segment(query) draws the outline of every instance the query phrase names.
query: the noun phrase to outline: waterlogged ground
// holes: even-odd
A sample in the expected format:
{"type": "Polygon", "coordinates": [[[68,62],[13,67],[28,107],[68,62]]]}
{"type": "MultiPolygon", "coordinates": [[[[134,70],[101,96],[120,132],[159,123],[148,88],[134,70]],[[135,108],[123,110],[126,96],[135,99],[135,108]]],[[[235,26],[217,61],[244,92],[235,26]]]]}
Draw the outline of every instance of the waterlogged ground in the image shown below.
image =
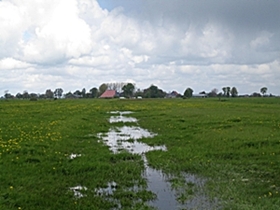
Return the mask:
{"type": "Polygon", "coordinates": [[[0,209],[7,210],[24,209],[28,210],[47,209],[51,210],[92,209],[198,209],[279,210],[280,202],[280,181],[279,177],[280,165],[280,98],[266,98],[241,98],[169,100],[165,99],[121,100],[40,100],[36,101],[20,100],[0,100],[0,209]],[[111,110],[121,110],[112,113],[111,110]]]}
{"type": "MultiPolygon", "coordinates": [[[[139,141],[143,138],[152,138],[158,134],[152,133],[147,130],[140,127],[137,124],[137,119],[132,117],[127,117],[126,115],[134,113],[129,111],[114,111],[109,113],[115,114],[109,118],[109,123],[116,123],[121,122],[125,123],[130,122],[136,124],[132,126],[123,126],[119,127],[112,125],[108,132],[104,133],[99,133],[98,136],[109,148],[115,154],[124,150],[130,153],[140,155],[144,163],[144,170],[141,175],[147,180],[147,190],[151,191],[155,195],[155,199],[148,202],[149,205],[161,210],[180,209],[218,209],[217,203],[210,202],[204,192],[204,184],[205,180],[199,178],[192,174],[181,174],[181,183],[177,186],[172,185],[171,181],[179,178],[172,175],[163,173],[162,170],[158,170],[150,167],[145,154],[150,151],[159,150],[164,152],[168,151],[165,145],[157,146],[149,146],[149,145],[139,141]]],[[[115,184],[108,183],[108,187],[96,190],[102,195],[112,195],[115,190],[116,183],[112,182],[115,184]]],[[[117,206],[121,209],[121,204],[117,206]]]]}

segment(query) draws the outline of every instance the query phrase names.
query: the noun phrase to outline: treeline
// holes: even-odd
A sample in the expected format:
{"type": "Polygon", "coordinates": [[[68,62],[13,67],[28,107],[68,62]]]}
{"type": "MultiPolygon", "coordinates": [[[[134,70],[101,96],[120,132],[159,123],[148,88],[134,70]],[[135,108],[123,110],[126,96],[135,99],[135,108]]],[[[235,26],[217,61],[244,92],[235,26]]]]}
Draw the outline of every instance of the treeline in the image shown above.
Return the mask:
{"type": "MultiPolygon", "coordinates": [[[[202,91],[197,94],[193,94],[194,90],[189,87],[185,90],[183,94],[176,92],[178,91],[167,92],[159,88],[155,85],[151,85],[151,86],[145,89],[141,90],[136,88],[135,84],[131,83],[120,83],[105,83],[101,84],[98,88],[94,87],[87,91],[84,87],[80,90],[75,90],[74,92],[68,91],[70,92],[65,93],[62,88],[57,88],[53,90],[49,89],[46,90],[45,93],[28,93],[28,91],[24,91],[13,96],[8,90],[4,92],[4,98],[9,99],[17,98],[18,99],[46,99],[69,98],[98,98],[107,90],[115,90],[116,92],[115,97],[122,97],[131,98],[135,97],[150,98],[179,98],[202,97],[238,97],[238,91],[236,87],[223,87],[221,93],[215,88],[208,92],[202,91]]],[[[262,87],[259,93],[255,92],[250,95],[242,95],[249,97],[249,96],[254,97],[268,96],[266,95],[267,91],[267,87],[262,87]]],[[[271,93],[269,96],[272,96],[271,93]]]]}
{"type": "Polygon", "coordinates": [[[213,89],[209,92],[208,93],[204,91],[200,92],[198,93],[200,94],[193,95],[193,91],[191,88],[187,88],[184,93],[183,97],[187,98],[195,96],[198,97],[259,97],[270,96],[268,97],[274,96],[271,94],[267,95],[267,91],[268,89],[267,87],[263,87],[261,88],[259,93],[257,92],[255,92],[249,95],[250,94],[240,95],[239,96],[238,91],[236,87],[223,87],[222,90],[222,92],[219,92],[218,89],[215,88],[213,89]]]}

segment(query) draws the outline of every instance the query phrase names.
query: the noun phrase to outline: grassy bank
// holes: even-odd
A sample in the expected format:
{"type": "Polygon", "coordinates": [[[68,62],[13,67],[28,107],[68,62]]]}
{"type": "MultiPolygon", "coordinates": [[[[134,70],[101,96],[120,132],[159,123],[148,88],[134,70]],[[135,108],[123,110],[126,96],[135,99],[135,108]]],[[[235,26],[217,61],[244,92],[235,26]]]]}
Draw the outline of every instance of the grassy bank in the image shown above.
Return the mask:
{"type": "Polygon", "coordinates": [[[148,209],[144,202],[154,197],[145,190],[146,184],[141,175],[144,166],[140,156],[127,153],[113,154],[109,151],[108,147],[98,141],[96,134],[102,132],[107,132],[111,126],[108,121],[109,111],[135,111],[132,115],[138,119],[140,126],[158,134],[155,138],[141,140],[151,145],[166,145],[168,152],[154,151],[147,153],[149,164],[168,173],[186,172],[201,175],[207,178],[207,192],[210,197],[219,199],[224,209],[279,209],[280,203],[280,180],[279,176],[280,166],[280,100],[276,98],[238,98],[220,101],[216,99],[158,100],[102,100],[11,101],[0,101],[0,184],[1,188],[0,201],[0,209],[107,209],[118,207],[114,199],[119,199],[123,209],[148,209]],[[103,188],[113,181],[117,183],[115,194],[106,199],[101,196],[97,196],[95,189],[103,188]],[[68,188],[81,185],[87,187],[84,198],[74,199],[73,192],[68,188]],[[71,159],[70,154],[82,154],[79,158],[71,159]],[[126,190],[138,185],[138,190],[134,192],[126,190]]]}

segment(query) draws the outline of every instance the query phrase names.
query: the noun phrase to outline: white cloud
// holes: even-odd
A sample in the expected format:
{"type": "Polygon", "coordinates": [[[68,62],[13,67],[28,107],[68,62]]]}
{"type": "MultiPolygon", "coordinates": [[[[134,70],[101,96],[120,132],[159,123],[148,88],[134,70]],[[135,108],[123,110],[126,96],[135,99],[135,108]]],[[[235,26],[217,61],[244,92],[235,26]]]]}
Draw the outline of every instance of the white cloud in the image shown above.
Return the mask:
{"type": "Polygon", "coordinates": [[[15,5],[8,1],[2,1],[4,2],[0,2],[0,26],[1,30],[0,35],[0,59],[4,57],[14,56],[13,55],[17,48],[17,44],[20,39],[22,30],[23,30],[22,19],[22,13],[20,9],[15,5]]]}
{"type": "Polygon", "coordinates": [[[80,66],[98,67],[104,65],[108,65],[106,64],[110,63],[110,57],[106,55],[102,56],[87,56],[69,60],[69,64],[80,66]]]}
{"type": "MultiPolygon", "coordinates": [[[[0,91],[6,89],[21,91],[26,89],[42,91],[46,88],[52,88],[61,87],[69,91],[84,87],[91,88],[105,82],[116,81],[120,82],[129,81],[135,82],[138,88],[146,88],[150,85],[154,84],[167,91],[175,90],[183,92],[186,87],[192,87],[197,92],[202,90],[209,91],[214,88],[220,88],[224,86],[236,86],[243,92],[249,92],[258,91],[260,85],[271,86],[271,90],[279,93],[280,88],[278,82],[280,78],[279,49],[280,43],[278,37],[280,30],[276,23],[269,24],[264,12],[260,12],[261,18],[251,13],[250,6],[258,8],[253,2],[243,3],[244,7],[240,8],[241,0],[230,3],[218,0],[212,0],[202,5],[200,1],[184,1],[174,0],[174,2],[159,0],[134,3],[129,6],[123,0],[124,6],[109,10],[101,8],[96,0],[33,0],[32,4],[25,1],[9,0],[1,0],[0,5],[0,91]],[[253,19],[251,25],[246,17],[241,24],[239,19],[246,14],[253,19]],[[15,74],[25,79],[14,78],[15,74]]],[[[275,22],[280,19],[279,14],[273,6],[275,22]]],[[[265,8],[272,8],[269,4],[260,4],[265,8]]],[[[273,15],[266,13],[269,17],[273,15]]]]}
{"type": "Polygon", "coordinates": [[[16,60],[13,58],[6,58],[1,60],[0,61],[0,70],[7,70],[18,69],[22,69],[27,68],[32,66],[34,66],[28,63],[17,60],[16,60]]]}
{"type": "Polygon", "coordinates": [[[185,33],[185,37],[181,40],[182,52],[186,54],[186,56],[193,56],[212,60],[212,62],[224,62],[231,57],[231,50],[230,48],[233,41],[232,35],[224,29],[222,29],[213,24],[209,23],[205,25],[201,31],[196,29],[192,27],[185,33]]]}
{"type": "Polygon", "coordinates": [[[69,1],[61,0],[56,3],[53,7],[48,20],[43,24],[35,26],[35,38],[27,42],[23,42],[21,46],[23,50],[23,58],[30,62],[37,63],[54,63],[61,62],[65,59],[77,58],[82,55],[90,52],[91,48],[90,29],[88,25],[83,20],[78,17],[78,11],[76,3],[74,0],[69,1]]]}

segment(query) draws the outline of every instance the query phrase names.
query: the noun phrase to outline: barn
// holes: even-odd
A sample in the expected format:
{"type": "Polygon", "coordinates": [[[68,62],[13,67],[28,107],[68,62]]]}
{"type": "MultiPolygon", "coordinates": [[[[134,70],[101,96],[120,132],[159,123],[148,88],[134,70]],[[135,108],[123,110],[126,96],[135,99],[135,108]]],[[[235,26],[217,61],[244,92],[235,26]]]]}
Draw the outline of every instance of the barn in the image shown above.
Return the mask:
{"type": "Polygon", "coordinates": [[[116,95],[116,91],[114,90],[107,90],[98,98],[114,98],[116,95]]]}

